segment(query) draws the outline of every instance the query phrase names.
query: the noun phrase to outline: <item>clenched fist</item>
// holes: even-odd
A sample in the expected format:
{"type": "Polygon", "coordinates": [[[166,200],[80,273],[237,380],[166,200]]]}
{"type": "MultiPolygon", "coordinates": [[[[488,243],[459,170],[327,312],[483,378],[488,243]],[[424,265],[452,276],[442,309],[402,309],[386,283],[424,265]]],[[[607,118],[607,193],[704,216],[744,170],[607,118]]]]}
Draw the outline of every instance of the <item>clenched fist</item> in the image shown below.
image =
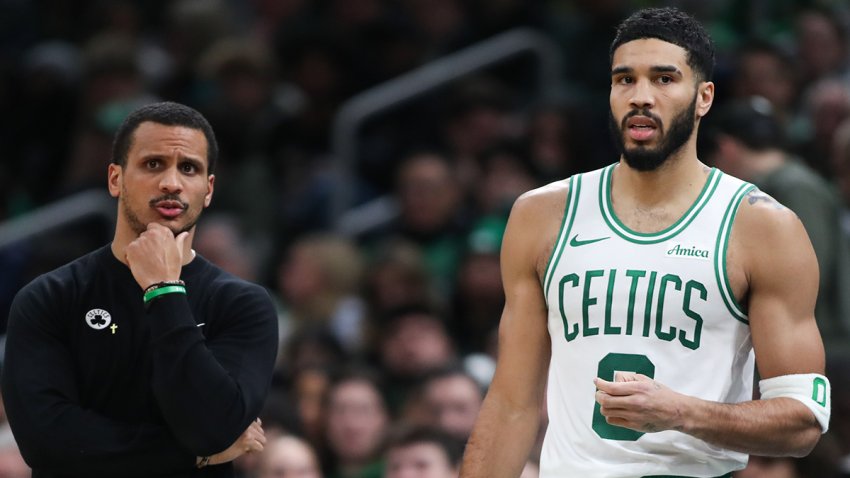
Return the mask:
{"type": "Polygon", "coordinates": [[[189,233],[184,231],[175,237],[171,229],[156,223],[150,223],[142,234],[128,245],[125,250],[126,261],[135,279],[142,289],[159,282],[179,280],[184,258],[184,245],[189,233]]]}

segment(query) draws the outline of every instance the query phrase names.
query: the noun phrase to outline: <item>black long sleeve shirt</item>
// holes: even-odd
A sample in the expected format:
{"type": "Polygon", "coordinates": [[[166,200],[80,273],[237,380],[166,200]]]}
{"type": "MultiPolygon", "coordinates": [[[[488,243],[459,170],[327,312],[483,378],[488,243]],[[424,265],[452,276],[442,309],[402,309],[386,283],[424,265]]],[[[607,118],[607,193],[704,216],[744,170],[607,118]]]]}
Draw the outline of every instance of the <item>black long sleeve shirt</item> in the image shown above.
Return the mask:
{"type": "Polygon", "coordinates": [[[146,311],[141,292],[128,267],[116,259],[108,245],[33,281],[18,293],[10,311],[2,387],[8,419],[23,456],[34,471],[33,478],[108,477],[233,477],[232,464],[195,469],[196,456],[209,456],[228,448],[258,415],[268,390],[277,351],[277,321],[272,302],[264,289],[230,275],[199,256],[182,269],[181,279],[186,283],[187,294],[167,294],[155,299],[146,311]]]}

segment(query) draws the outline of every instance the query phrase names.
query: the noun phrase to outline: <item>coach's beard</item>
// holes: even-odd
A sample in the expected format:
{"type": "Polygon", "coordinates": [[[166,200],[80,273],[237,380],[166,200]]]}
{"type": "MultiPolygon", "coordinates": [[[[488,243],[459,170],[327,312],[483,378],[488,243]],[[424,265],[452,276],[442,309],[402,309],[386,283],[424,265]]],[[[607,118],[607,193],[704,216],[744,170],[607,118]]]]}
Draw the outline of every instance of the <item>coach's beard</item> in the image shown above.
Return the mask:
{"type": "Polygon", "coordinates": [[[639,171],[653,171],[657,169],[685,144],[692,134],[695,127],[696,94],[690,104],[689,108],[675,116],[672,120],[669,132],[664,134],[663,124],[658,117],[646,109],[634,110],[625,116],[619,126],[613,116],[613,112],[609,109],[609,128],[619,153],[630,167],[639,171]],[[643,146],[627,149],[625,145],[625,134],[628,119],[636,114],[652,118],[656,123],[660,134],[664,135],[656,148],[651,149],[643,146]]]}
{"type": "MultiPolygon", "coordinates": [[[[119,196],[119,202],[122,212],[127,223],[137,236],[140,235],[147,230],[148,224],[142,221],[126,200],[126,193],[119,196]]],[[[186,224],[179,228],[169,227],[175,237],[184,232],[190,231],[196,224],[200,217],[200,212],[195,216],[190,218],[186,224]]],[[[151,206],[158,201],[167,200],[171,200],[180,201],[184,206],[184,210],[188,211],[189,205],[181,200],[175,195],[166,195],[150,201],[151,206]]]]}

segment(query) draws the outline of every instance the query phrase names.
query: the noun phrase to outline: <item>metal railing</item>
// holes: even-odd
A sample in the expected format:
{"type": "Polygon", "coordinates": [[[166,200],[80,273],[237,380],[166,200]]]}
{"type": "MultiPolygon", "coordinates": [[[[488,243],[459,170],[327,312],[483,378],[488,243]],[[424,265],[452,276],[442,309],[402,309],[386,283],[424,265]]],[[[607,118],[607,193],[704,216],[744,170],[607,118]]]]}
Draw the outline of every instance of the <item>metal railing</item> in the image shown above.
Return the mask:
{"type": "MultiPolygon", "coordinates": [[[[558,97],[561,87],[561,54],[557,46],[548,38],[534,30],[521,28],[498,35],[450,55],[433,61],[410,72],[356,95],[343,104],[336,116],[332,128],[332,141],[337,177],[342,178],[334,189],[330,211],[333,224],[338,226],[343,213],[353,205],[353,182],[347,179],[353,175],[358,147],[358,130],[364,122],[459,78],[525,54],[533,55],[537,60],[537,93],[543,99],[558,97]]],[[[0,223],[0,248],[44,232],[91,217],[102,217],[114,225],[115,201],[104,191],[86,191],[57,201],[20,217],[0,223]]]]}
{"type": "Polygon", "coordinates": [[[344,212],[352,206],[354,182],[346,180],[354,174],[358,150],[359,128],[368,120],[462,77],[525,54],[533,55],[537,60],[537,92],[542,99],[556,98],[561,92],[561,53],[557,45],[549,38],[532,29],[520,28],[503,33],[454,53],[430,62],[412,71],[356,95],[342,105],[334,120],[332,132],[332,143],[337,177],[341,179],[332,192],[330,217],[332,222],[338,229],[344,212]]]}
{"type": "Polygon", "coordinates": [[[115,200],[104,190],[92,190],[81,192],[54,202],[19,217],[0,224],[0,249],[20,241],[25,240],[42,233],[92,217],[105,219],[109,224],[114,224],[116,211],[116,204],[115,200]]]}

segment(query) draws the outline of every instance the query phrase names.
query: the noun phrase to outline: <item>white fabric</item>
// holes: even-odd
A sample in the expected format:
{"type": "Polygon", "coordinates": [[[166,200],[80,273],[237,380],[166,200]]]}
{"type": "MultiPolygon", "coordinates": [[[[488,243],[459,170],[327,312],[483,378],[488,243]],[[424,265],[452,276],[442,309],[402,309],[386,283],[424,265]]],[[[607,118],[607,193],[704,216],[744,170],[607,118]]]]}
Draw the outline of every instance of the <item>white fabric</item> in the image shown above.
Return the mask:
{"type": "Polygon", "coordinates": [[[748,455],[716,447],[689,435],[674,431],[618,436],[624,429],[607,425],[596,410],[593,378],[618,371],[635,371],[649,375],[677,392],[717,402],[734,403],[752,399],[753,354],[747,317],[733,299],[725,274],[725,246],[737,206],[752,186],[713,169],[701,195],[682,219],[660,233],[643,234],[630,230],[616,218],[609,198],[612,166],[571,178],[567,212],[543,282],[549,312],[548,325],[552,346],[547,403],[550,420],[541,455],[541,477],[615,478],[654,475],[677,475],[693,477],[714,477],[745,466],[748,455]]]}
{"type": "Polygon", "coordinates": [[[769,399],[781,397],[791,398],[799,401],[811,410],[821,427],[823,433],[827,433],[831,411],[831,390],[828,378],[819,374],[792,374],[759,380],[759,387],[762,399],[769,399]]]}

